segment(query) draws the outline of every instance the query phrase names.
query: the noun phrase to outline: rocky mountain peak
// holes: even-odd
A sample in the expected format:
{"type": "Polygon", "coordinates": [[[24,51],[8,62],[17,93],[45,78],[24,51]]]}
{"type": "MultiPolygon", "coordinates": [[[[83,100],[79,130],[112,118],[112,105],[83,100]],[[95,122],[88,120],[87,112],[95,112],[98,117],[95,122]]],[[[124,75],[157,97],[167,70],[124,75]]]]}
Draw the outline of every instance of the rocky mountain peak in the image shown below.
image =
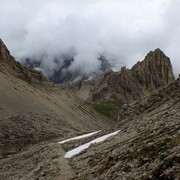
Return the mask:
{"type": "Polygon", "coordinates": [[[34,70],[28,68],[15,60],[15,59],[10,53],[3,41],[0,38],[0,70],[3,72],[7,72],[14,76],[15,76],[28,82],[28,83],[43,84],[50,84],[49,82],[41,72],[34,70]]]}
{"type": "Polygon", "coordinates": [[[12,63],[11,58],[12,60],[12,58],[9,51],[3,41],[0,39],[0,62],[6,63],[10,64],[8,63],[12,63]]]}
{"type": "Polygon", "coordinates": [[[130,69],[123,66],[119,72],[111,72],[100,75],[89,81],[78,83],[78,86],[74,83],[67,87],[77,95],[82,98],[87,100],[92,99],[90,100],[95,101],[112,98],[118,99],[124,102],[128,102],[130,101],[139,99],[139,98],[149,94],[153,90],[168,84],[175,81],[172,66],[170,60],[159,48],[155,50],[150,52],[146,55],[144,61],[138,62],[130,69]]]}
{"type": "Polygon", "coordinates": [[[133,71],[140,75],[142,78],[143,79],[146,78],[148,87],[149,86],[158,87],[172,82],[175,80],[171,63],[169,58],[158,48],[157,50],[151,51],[147,54],[145,58],[142,62],[138,62],[137,64],[132,67],[131,71],[133,71]],[[143,77],[144,75],[144,78],[143,77]]]}

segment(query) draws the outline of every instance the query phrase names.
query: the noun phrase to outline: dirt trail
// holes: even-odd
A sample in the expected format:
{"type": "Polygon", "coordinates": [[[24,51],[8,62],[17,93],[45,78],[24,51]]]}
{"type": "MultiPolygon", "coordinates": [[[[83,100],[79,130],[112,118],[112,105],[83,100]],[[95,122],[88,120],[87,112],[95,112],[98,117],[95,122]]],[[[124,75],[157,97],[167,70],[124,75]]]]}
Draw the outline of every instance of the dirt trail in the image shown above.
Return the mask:
{"type": "Polygon", "coordinates": [[[69,161],[68,160],[64,158],[64,154],[65,154],[64,150],[60,149],[62,155],[63,153],[63,156],[60,156],[59,161],[60,169],[60,173],[56,178],[55,176],[54,180],[69,180],[74,178],[72,177],[76,177],[75,176],[74,172],[72,168],[69,164],[69,161]]]}

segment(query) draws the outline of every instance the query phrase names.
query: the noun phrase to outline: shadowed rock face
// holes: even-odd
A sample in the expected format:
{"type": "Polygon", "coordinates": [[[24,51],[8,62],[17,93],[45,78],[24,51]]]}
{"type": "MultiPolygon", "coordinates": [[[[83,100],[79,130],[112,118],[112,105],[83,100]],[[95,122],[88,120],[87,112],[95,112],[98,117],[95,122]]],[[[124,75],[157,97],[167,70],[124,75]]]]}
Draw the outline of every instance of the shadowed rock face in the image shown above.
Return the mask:
{"type": "Polygon", "coordinates": [[[139,98],[149,94],[150,91],[168,84],[174,82],[175,79],[173,73],[172,66],[170,60],[159,48],[154,51],[149,52],[143,61],[138,63],[133,66],[130,70],[125,67],[122,67],[120,72],[115,72],[109,71],[99,76],[98,76],[91,80],[86,82],[82,81],[77,82],[70,85],[66,85],[65,88],[67,88],[74,92],[78,96],[86,100],[96,101],[106,99],[113,98],[121,100],[125,102],[138,99],[139,98]]]}
{"type": "Polygon", "coordinates": [[[1,64],[6,65],[13,67],[13,65],[14,67],[16,63],[17,63],[13,57],[11,55],[9,51],[6,46],[0,38],[0,64],[3,65],[1,64]]]}
{"type": "Polygon", "coordinates": [[[97,60],[98,60],[100,64],[99,70],[96,72],[92,72],[88,74],[86,74],[79,69],[72,69],[71,67],[74,62],[74,58],[73,56],[65,55],[60,55],[51,60],[56,64],[56,68],[49,69],[46,65],[43,65],[43,58],[35,59],[30,58],[26,58],[22,60],[23,64],[29,68],[33,69],[40,68],[42,71],[50,81],[56,84],[70,83],[71,82],[78,80],[86,80],[93,76],[93,77],[110,69],[111,69],[111,65],[109,61],[102,55],[101,54],[97,60]]]}
{"type": "Polygon", "coordinates": [[[0,67],[1,71],[3,71],[5,66],[6,66],[6,72],[8,68],[8,72],[19,78],[24,80],[28,82],[28,83],[43,84],[50,84],[50,83],[41,72],[30,69],[24,66],[15,60],[13,56],[12,57],[9,51],[6,46],[0,38],[0,67]]]}

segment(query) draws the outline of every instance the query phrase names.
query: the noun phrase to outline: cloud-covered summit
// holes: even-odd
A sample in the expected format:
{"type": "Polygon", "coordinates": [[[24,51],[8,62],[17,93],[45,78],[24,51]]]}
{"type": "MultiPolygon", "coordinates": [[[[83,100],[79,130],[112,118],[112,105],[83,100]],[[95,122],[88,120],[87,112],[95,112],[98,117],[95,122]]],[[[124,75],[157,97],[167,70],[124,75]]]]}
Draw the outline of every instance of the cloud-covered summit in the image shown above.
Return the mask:
{"type": "Polygon", "coordinates": [[[0,36],[5,42],[10,49],[13,55],[20,61],[26,58],[29,58],[34,61],[40,61],[40,65],[46,75],[50,76],[59,68],[63,66],[65,57],[73,60],[68,67],[68,71],[73,72],[80,72],[80,76],[86,76],[101,71],[101,63],[98,59],[101,55],[107,58],[109,63],[114,70],[119,70],[122,65],[132,66],[137,61],[143,59],[146,53],[159,47],[171,58],[176,74],[180,66],[179,60],[180,54],[178,49],[180,42],[180,13],[178,8],[180,4],[179,1],[163,0],[121,0],[123,1],[115,0],[87,0],[83,1],[77,0],[54,0],[50,1],[46,0],[26,1],[20,0],[0,0],[0,21],[1,25],[0,32],[0,36]]]}

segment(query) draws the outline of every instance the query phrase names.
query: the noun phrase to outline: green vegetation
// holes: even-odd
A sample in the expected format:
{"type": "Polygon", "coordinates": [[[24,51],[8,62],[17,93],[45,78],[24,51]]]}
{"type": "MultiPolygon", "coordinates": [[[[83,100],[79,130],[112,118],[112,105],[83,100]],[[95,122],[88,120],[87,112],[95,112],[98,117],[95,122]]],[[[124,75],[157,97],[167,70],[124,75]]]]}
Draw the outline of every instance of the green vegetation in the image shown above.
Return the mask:
{"type": "Polygon", "coordinates": [[[97,102],[92,104],[93,109],[95,110],[102,115],[110,118],[115,118],[115,114],[116,116],[118,111],[119,111],[123,104],[123,102],[116,100],[105,100],[103,101],[97,102]]]}

